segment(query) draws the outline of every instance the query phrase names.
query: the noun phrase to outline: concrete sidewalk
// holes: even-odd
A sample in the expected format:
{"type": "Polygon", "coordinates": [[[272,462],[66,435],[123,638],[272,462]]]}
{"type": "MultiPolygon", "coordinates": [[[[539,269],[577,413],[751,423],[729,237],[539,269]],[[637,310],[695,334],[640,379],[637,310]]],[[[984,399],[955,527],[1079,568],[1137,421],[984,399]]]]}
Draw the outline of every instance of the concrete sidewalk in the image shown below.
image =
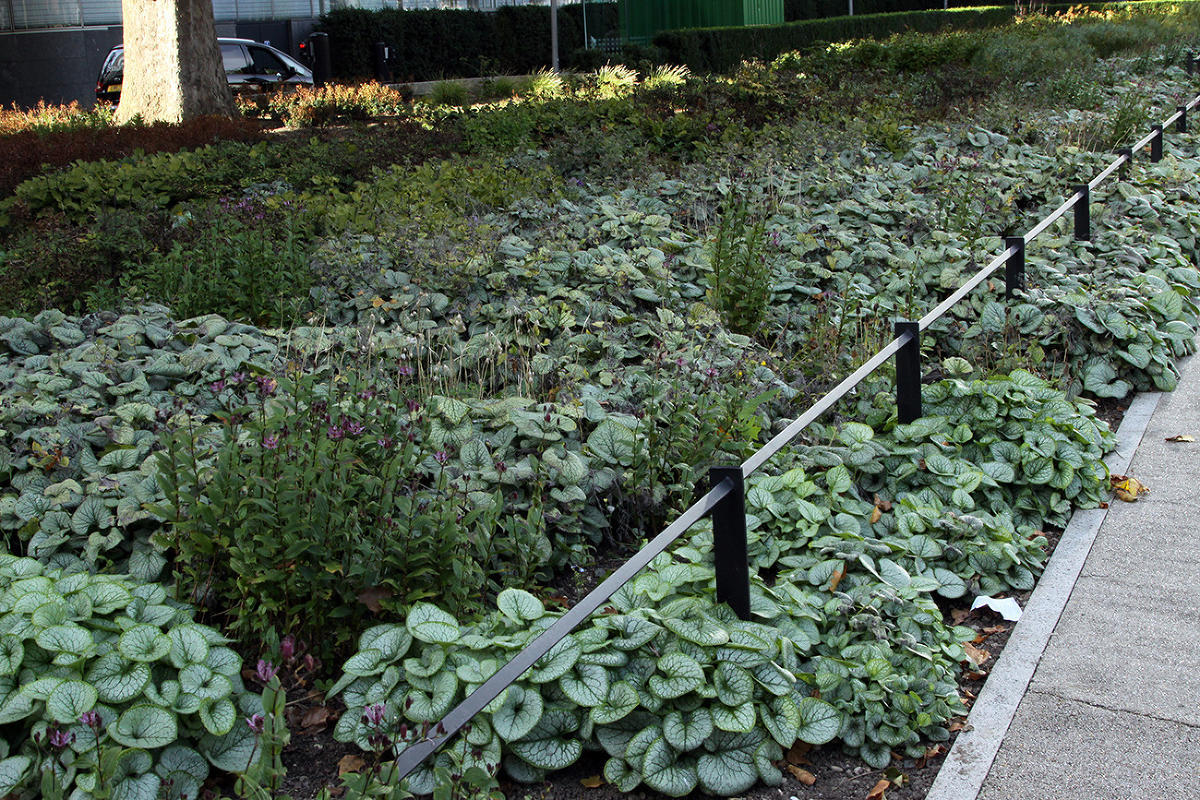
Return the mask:
{"type": "Polygon", "coordinates": [[[1133,475],[1152,490],[1133,504],[1114,500],[1110,509],[1076,512],[969,717],[969,729],[960,734],[926,800],[1174,800],[1200,797],[1200,356],[1183,362],[1180,386],[1172,393],[1139,395],[1131,405],[1118,433],[1120,448],[1108,459],[1111,472],[1133,475]],[[1166,437],[1193,434],[1197,443],[1166,443],[1166,437]]]}

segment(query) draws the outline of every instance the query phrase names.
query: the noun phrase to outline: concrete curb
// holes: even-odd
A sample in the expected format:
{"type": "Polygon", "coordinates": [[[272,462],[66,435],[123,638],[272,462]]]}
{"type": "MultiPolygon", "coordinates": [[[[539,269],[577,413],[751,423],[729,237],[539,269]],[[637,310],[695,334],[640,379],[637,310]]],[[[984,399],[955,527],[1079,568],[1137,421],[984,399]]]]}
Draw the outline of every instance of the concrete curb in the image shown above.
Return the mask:
{"type": "MultiPolygon", "coordinates": [[[[1106,509],[1076,510],[1067,526],[1017,625],[990,674],[968,717],[968,724],[947,756],[925,800],[974,800],[979,794],[1023,696],[1071,594],[1106,514],[1106,509]]],[[[1133,400],[1117,432],[1118,446],[1105,460],[1112,474],[1125,473],[1161,398],[1161,393],[1143,393],[1133,400]]]]}

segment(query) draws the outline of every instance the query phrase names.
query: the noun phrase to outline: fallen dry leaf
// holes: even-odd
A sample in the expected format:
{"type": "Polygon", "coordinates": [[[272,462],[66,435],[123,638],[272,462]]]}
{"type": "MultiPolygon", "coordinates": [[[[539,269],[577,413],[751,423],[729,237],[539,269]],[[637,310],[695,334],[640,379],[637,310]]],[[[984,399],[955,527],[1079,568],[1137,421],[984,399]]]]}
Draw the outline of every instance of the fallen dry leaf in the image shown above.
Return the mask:
{"type": "Polygon", "coordinates": [[[866,797],[866,800],[885,800],[885,790],[891,786],[891,781],[885,778],[878,781],[866,797]]]}
{"type": "Polygon", "coordinates": [[[963,678],[969,681],[975,681],[982,680],[988,676],[988,672],[983,670],[976,671],[970,671],[963,674],[963,678]]]}
{"type": "Polygon", "coordinates": [[[991,635],[1009,630],[1011,626],[998,624],[998,625],[989,626],[982,628],[982,633],[989,636],[991,635]]]}
{"type": "Polygon", "coordinates": [[[1197,440],[1191,435],[1181,434],[1173,436],[1167,437],[1166,436],[1165,441],[1170,442],[1194,442],[1197,440]]]}
{"type": "Polygon", "coordinates": [[[1126,502],[1133,502],[1137,500],[1140,495],[1149,493],[1149,488],[1133,477],[1124,475],[1110,475],[1110,484],[1117,498],[1126,502]]]}
{"type": "Polygon", "coordinates": [[[601,775],[593,775],[580,780],[580,783],[587,788],[597,788],[604,785],[605,781],[601,775]]]}
{"type": "Polygon", "coordinates": [[[812,745],[808,743],[797,741],[789,750],[786,755],[786,760],[790,763],[795,765],[810,764],[810,762],[807,758],[807,753],[811,751],[812,745]]]}
{"type": "Polygon", "coordinates": [[[950,722],[950,723],[947,727],[950,732],[968,731],[972,728],[966,724],[966,718],[956,718],[950,722]]]}
{"type": "Polygon", "coordinates": [[[333,713],[329,708],[324,706],[317,706],[307,710],[302,717],[300,721],[300,727],[306,732],[316,732],[311,729],[323,728],[329,721],[333,713]]]}
{"type": "Polygon", "coordinates": [[[881,518],[882,512],[879,506],[874,506],[870,519],[871,524],[877,523],[881,518]]]}
{"type": "Polygon", "coordinates": [[[990,659],[991,655],[986,650],[979,648],[968,642],[964,642],[963,647],[964,651],[972,663],[977,667],[981,667],[990,659]]]}
{"type": "Polygon", "coordinates": [[[842,569],[838,569],[833,574],[829,587],[829,592],[835,592],[839,584],[846,572],[842,569]]]}
{"type": "Polygon", "coordinates": [[[349,754],[342,757],[338,763],[338,772],[339,776],[349,773],[358,772],[366,766],[366,762],[360,756],[349,754]]]}
{"type": "Polygon", "coordinates": [[[916,769],[924,769],[929,763],[933,759],[941,755],[945,752],[945,748],[941,745],[934,745],[928,748],[922,756],[916,759],[914,765],[916,769]]]}
{"type": "Polygon", "coordinates": [[[807,786],[812,786],[816,781],[816,777],[810,772],[800,767],[787,763],[786,767],[790,774],[797,780],[807,786]]]}
{"type": "Polygon", "coordinates": [[[371,587],[360,592],[357,596],[358,601],[364,605],[373,613],[379,613],[382,609],[381,600],[385,600],[393,596],[393,592],[389,589],[385,587],[371,587]]]}
{"type": "Polygon", "coordinates": [[[951,617],[954,625],[962,625],[965,620],[971,615],[972,610],[959,608],[951,610],[951,617]]]}

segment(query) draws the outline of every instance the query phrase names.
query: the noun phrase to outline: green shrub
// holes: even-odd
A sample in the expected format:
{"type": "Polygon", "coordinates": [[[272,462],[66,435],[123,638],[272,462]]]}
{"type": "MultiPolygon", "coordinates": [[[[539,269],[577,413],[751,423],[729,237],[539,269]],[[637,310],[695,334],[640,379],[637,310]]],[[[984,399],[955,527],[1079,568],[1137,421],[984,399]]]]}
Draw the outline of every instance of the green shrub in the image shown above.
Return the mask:
{"type": "Polygon", "coordinates": [[[764,253],[766,242],[764,214],[752,214],[747,200],[741,196],[728,198],[719,220],[716,233],[712,241],[710,256],[711,275],[709,293],[710,301],[720,314],[724,324],[733,332],[749,335],[757,333],[767,314],[767,308],[771,298],[771,272],[764,253]]]}
{"type": "Polygon", "coordinates": [[[0,721],[6,732],[0,751],[0,791],[12,797],[94,797],[198,797],[211,765],[228,772],[247,773],[264,754],[257,732],[244,718],[253,714],[264,721],[262,700],[244,690],[240,658],[218,631],[192,621],[192,609],[168,601],[162,585],[138,583],[127,578],[52,568],[31,558],[2,555],[0,561],[0,721]]]}
{"type": "Polygon", "coordinates": [[[303,210],[293,207],[293,201],[275,196],[268,191],[249,195],[237,200],[223,197],[218,204],[193,205],[176,223],[170,248],[150,253],[142,262],[130,265],[121,275],[120,284],[125,297],[168,305],[183,319],[216,312],[258,324],[286,326],[308,307],[307,293],[315,278],[308,264],[314,231],[303,210]]]}

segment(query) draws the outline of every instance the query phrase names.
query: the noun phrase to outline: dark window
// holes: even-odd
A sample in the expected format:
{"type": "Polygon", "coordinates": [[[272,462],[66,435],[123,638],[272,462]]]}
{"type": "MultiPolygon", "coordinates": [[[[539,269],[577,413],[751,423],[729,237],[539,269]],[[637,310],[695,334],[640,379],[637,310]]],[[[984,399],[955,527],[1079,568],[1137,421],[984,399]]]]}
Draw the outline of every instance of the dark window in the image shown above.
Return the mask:
{"type": "Polygon", "coordinates": [[[255,74],[263,75],[284,75],[290,72],[284,63],[274,54],[264,48],[251,46],[249,49],[253,60],[255,74]]]}
{"type": "Polygon", "coordinates": [[[224,65],[224,69],[226,73],[240,73],[249,71],[250,61],[243,46],[239,44],[221,44],[221,52],[224,65]]]}

